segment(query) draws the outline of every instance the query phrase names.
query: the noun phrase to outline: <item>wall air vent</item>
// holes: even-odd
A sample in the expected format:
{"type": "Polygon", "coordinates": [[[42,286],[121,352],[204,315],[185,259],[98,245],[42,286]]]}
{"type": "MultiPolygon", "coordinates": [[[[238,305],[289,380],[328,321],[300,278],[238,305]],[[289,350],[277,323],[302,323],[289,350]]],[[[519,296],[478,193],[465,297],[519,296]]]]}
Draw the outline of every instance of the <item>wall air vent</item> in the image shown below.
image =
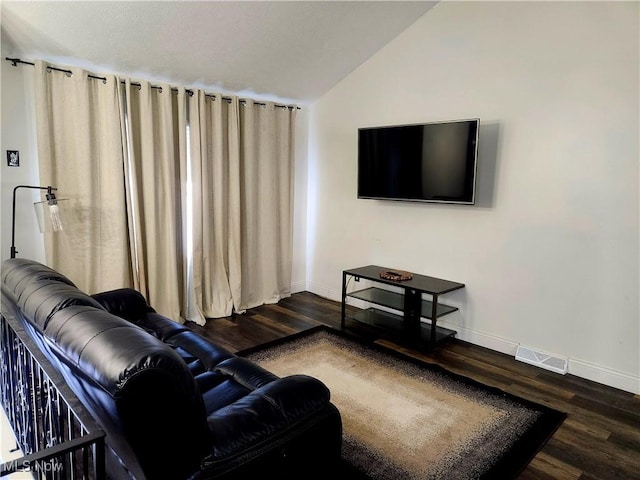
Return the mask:
{"type": "Polygon", "coordinates": [[[520,345],[518,345],[515,357],[518,360],[533,365],[561,374],[566,374],[568,369],[568,358],[550,354],[520,345]]]}

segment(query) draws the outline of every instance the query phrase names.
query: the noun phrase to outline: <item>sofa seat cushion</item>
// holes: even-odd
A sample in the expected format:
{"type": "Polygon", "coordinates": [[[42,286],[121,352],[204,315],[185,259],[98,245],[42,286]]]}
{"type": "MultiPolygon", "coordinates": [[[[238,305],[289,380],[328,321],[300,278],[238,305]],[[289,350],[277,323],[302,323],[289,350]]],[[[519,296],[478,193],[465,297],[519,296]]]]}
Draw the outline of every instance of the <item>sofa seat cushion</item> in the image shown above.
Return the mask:
{"type": "Polygon", "coordinates": [[[235,357],[235,355],[223,347],[215,344],[193,332],[188,329],[170,337],[167,341],[187,363],[192,364],[197,361],[200,370],[195,370],[196,374],[215,369],[217,365],[226,360],[235,357]]]}

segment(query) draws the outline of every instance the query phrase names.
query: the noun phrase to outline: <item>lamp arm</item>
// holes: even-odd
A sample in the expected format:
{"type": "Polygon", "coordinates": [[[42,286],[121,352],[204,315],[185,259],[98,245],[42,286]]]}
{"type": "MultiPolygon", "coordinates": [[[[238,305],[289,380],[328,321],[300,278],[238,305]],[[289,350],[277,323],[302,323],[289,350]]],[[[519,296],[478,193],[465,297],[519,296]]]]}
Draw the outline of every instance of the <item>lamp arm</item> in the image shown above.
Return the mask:
{"type": "Polygon", "coordinates": [[[12,208],[12,233],[11,254],[10,258],[15,258],[18,252],[15,246],[15,220],[16,198],[16,193],[18,189],[22,188],[42,190],[47,190],[49,194],[50,192],[58,189],[50,186],[44,187],[40,186],[18,185],[13,189],[12,208]]]}

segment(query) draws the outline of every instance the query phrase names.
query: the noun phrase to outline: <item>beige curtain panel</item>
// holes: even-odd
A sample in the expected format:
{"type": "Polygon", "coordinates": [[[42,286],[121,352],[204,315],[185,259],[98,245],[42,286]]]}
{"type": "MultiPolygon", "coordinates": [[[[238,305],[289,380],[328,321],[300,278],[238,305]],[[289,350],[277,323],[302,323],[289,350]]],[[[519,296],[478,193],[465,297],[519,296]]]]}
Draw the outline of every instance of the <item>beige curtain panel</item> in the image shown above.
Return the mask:
{"type": "Polygon", "coordinates": [[[294,128],[296,111],[277,107],[271,101],[263,105],[247,102],[240,108],[241,216],[241,243],[242,281],[240,311],[266,303],[274,303],[290,295],[292,260],[294,149],[294,128]]]}
{"type": "Polygon", "coordinates": [[[61,196],[69,199],[69,208],[63,213],[63,232],[45,234],[45,249],[48,264],[66,275],[84,291],[97,292],[131,285],[131,270],[129,256],[123,166],[122,118],[119,79],[112,75],[107,75],[105,81],[87,78],[87,72],[80,69],[72,69],[72,76],[67,76],[64,72],[48,71],[44,62],[38,61],[35,66],[35,81],[36,117],[40,183],[57,187],[61,196]]]}
{"type": "Polygon", "coordinates": [[[155,89],[147,82],[140,82],[140,86],[133,86],[130,80],[125,81],[126,114],[128,133],[127,154],[124,162],[128,178],[127,185],[127,196],[134,271],[134,288],[140,291],[159,313],[177,321],[181,320],[181,307],[184,295],[183,280],[183,266],[184,257],[180,184],[180,132],[186,130],[186,125],[180,125],[179,120],[185,118],[179,115],[178,97],[167,84],[155,89]]]}
{"type": "Polygon", "coordinates": [[[48,263],[67,274],[82,288],[91,292],[131,286],[141,292],[158,312],[177,321],[191,320],[203,324],[207,318],[225,317],[265,303],[274,303],[291,293],[295,109],[282,108],[270,102],[262,104],[226,97],[162,85],[158,88],[146,82],[121,81],[114,76],[89,80],[85,71],[74,69],[70,78],[60,71],[49,72],[43,62],[37,62],[36,84],[38,147],[42,184],[55,186],[73,203],[74,221],[65,225],[64,236],[48,235],[45,241],[48,263]]]}
{"type": "Polygon", "coordinates": [[[271,103],[240,102],[237,97],[211,96],[197,90],[189,104],[189,119],[191,143],[191,191],[193,218],[193,269],[188,281],[191,287],[189,297],[195,302],[189,319],[198,322],[205,318],[219,318],[266,303],[274,303],[290,294],[292,259],[292,238],[295,110],[284,109],[271,103]]]}
{"type": "Polygon", "coordinates": [[[239,102],[237,96],[221,102],[220,97],[207,96],[201,91],[195,91],[189,106],[189,122],[192,141],[191,147],[191,192],[193,219],[192,231],[193,245],[193,291],[197,307],[204,317],[215,318],[229,316],[234,310],[239,311],[241,286],[240,251],[240,191],[239,102]]]}

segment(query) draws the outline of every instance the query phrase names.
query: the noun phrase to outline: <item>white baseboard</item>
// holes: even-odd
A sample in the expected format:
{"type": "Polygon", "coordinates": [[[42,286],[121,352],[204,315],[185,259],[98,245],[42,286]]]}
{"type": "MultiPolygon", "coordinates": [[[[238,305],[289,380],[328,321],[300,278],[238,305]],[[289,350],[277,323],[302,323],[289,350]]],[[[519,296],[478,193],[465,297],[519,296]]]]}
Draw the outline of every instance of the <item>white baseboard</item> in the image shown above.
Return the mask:
{"type": "Polygon", "coordinates": [[[636,377],[627,373],[612,369],[583,360],[569,358],[568,373],[632,393],[636,394],[640,394],[640,377],[636,377]]]}
{"type": "MultiPolygon", "coordinates": [[[[640,394],[640,377],[635,376],[584,360],[568,357],[568,373],[583,378],[615,388],[636,394],[640,394]]],[[[447,321],[439,320],[438,325],[457,331],[457,338],[461,340],[515,357],[519,343],[512,340],[489,333],[467,328],[447,321]]],[[[306,290],[328,299],[341,302],[341,291],[337,291],[318,284],[308,283],[306,290]]],[[[350,299],[349,304],[362,308],[357,300],[350,299]]]]}
{"type": "Polygon", "coordinates": [[[515,357],[518,345],[518,343],[502,337],[493,334],[463,327],[459,325],[441,320],[439,320],[437,325],[453,330],[457,331],[456,338],[477,345],[515,357]]]}
{"type": "Polygon", "coordinates": [[[297,293],[302,292],[307,290],[306,286],[306,282],[303,280],[301,281],[296,281],[291,283],[291,293],[297,293]]]}
{"type": "Polygon", "coordinates": [[[342,295],[341,291],[337,291],[330,289],[318,284],[312,283],[307,283],[306,290],[310,292],[320,296],[331,300],[341,302],[341,295],[342,295]]]}
{"type": "MultiPolygon", "coordinates": [[[[640,377],[635,377],[632,375],[590,362],[579,359],[568,357],[568,373],[582,378],[636,394],[640,394],[640,377]]],[[[458,332],[457,338],[467,342],[501,352],[514,357],[519,344],[510,340],[480,331],[469,329],[450,323],[439,321],[438,324],[458,332]]]]}

